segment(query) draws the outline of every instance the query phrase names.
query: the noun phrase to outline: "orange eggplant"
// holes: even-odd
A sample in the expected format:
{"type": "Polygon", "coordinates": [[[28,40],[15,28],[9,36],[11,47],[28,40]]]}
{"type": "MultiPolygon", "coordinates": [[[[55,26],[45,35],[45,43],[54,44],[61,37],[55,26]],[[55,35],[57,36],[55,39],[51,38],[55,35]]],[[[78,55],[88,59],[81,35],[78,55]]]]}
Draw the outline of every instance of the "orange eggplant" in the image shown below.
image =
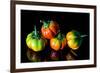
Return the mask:
{"type": "Polygon", "coordinates": [[[43,25],[41,29],[41,32],[44,38],[49,39],[53,38],[58,32],[59,30],[59,26],[57,22],[55,21],[46,21],[48,22],[43,21],[43,25]]]}

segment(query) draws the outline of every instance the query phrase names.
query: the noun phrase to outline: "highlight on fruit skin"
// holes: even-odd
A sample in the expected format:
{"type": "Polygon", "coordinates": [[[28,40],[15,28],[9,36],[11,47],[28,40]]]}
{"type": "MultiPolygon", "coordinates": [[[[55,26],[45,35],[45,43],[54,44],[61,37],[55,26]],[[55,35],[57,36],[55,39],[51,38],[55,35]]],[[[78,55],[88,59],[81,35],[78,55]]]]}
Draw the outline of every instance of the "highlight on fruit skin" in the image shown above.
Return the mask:
{"type": "Polygon", "coordinates": [[[67,43],[70,48],[74,50],[76,50],[80,47],[82,43],[83,37],[86,37],[88,35],[81,35],[78,31],[74,30],[70,31],[66,34],[67,43]]]}
{"type": "Polygon", "coordinates": [[[43,24],[41,28],[41,32],[43,37],[47,39],[51,39],[52,38],[57,34],[59,30],[59,26],[57,22],[52,20],[50,21],[41,21],[43,20],[39,21],[43,23],[43,24]]]}
{"type": "Polygon", "coordinates": [[[40,34],[37,32],[36,27],[34,27],[34,31],[28,34],[26,38],[26,44],[28,47],[29,48],[36,52],[42,51],[45,47],[46,45],[46,39],[42,38],[40,34]]]}
{"type": "Polygon", "coordinates": [[[62,50],[65,48],[67,43],[66,38],[62,33],[58,33],[54,38],[50,39],[50,46],[53,50],[57,51],[62,50]]]}

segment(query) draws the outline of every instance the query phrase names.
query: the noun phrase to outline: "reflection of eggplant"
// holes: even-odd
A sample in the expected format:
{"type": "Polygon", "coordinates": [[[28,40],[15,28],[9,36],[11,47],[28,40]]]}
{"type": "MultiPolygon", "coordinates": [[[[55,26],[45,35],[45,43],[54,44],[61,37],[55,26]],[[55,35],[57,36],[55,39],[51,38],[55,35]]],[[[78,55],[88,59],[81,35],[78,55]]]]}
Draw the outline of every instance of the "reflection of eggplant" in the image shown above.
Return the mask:
{"type": "Polygon", "coordinates": [[[37,55],[39,54],[33,51],[28,49],[27,52],[27,57],[30,61],[35,62],[40,62],[41,60],[39,56],[37,55]]]}
{"type": "Polygon", "coordinates": [[[59,60],[59,53],[55,51],[51,51],[51,52],[50,56],[51,60],[55,61],[59,60]]]}
{"type": "Polygon", "coordinates": [[[75,60],[75,56],[73,54],[69,53],[65,56],[66,58],[66,60],[75,60]]]}

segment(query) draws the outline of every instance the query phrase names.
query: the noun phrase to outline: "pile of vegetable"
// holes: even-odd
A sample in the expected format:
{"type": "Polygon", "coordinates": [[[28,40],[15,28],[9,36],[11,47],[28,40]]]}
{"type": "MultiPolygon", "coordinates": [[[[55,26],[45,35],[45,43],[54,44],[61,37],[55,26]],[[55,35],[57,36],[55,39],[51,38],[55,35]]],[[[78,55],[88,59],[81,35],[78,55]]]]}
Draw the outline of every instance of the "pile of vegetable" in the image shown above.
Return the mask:
{"type": "Polygon", "coordinates": [[[42,25],[40,30],[38,32],[35,25],[34,28],[34,30],[27,35],[26,40],[26,44],[28,48],[27,51],[27,57],[30,61],[34,62],[47,61],[53,61],[68,60],[75,60],[77,56],[78,55],[74,52],[77,50],[78,50],[82,43],[83,37],[85,37],[88,35],[81,35],[78,31],[74,30],[72,30],[68,32],[62,33],[60,30],[59,24],[55,21],[51,20],[52,21],[42,21],[40,22],[44,25],[42,25]]]}

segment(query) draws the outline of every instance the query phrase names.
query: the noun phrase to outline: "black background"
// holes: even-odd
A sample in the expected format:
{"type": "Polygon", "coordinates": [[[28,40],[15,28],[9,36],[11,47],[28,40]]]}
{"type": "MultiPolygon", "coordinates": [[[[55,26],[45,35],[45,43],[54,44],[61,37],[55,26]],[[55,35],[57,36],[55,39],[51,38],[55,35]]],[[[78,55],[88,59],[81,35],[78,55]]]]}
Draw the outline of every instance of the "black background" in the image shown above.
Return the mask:
{"type": "Polygon", "coordinates": [[[88,36],[84,38],[82,44],[78,50],[76,51],[75,51],[78,55],[78,59],[81,60],[89,59],[89,13],[83,13],[67,12],[59,12],[43,11],[37,11],[25,10],[21,10],[21,62],[29,62],[28,58],[27,60],[26,52],[28,48],[25,41],[28,34],[33,31],[34,27],[35,24],[36,26],[38,31],[40,31],[42,24],[41,22],[40,24],[40,20],[54,20],[59,24],[61,32],[65,34],[66,36],[66,33],[72,30],[76,30],[80,32],[81,34],[85,34],[88,35],[88,36]]]}

